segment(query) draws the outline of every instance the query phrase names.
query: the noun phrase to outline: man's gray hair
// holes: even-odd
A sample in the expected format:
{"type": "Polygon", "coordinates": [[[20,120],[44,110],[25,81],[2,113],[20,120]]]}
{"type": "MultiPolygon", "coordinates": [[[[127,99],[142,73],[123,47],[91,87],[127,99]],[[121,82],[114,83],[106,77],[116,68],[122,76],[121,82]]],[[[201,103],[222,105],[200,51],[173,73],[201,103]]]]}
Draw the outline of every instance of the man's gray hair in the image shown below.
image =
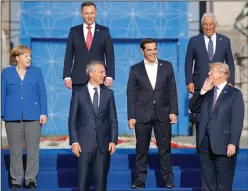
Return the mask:
{"type": "Polygon", "coordinates": [[[204,18],[209,16],[213,17],[215,24],[216,26],[217,22],[215,15],[212,13],[204,13],[201,19],[201,24],[203,24],[203,22],[204,18]]]}
{"type": "Polygon", "coordinates": [[[94,69],[95,65],[99,64],[105,67],[105,65],[102,61],[96,60],[93,60],[89,61],[89,62],[86,66],[86,73],[88,76],[90,72],[94,71],[94,69]]]}
{"type": "Polygon", "coordinates": [[[210,70],[214,67],[218,67],[218,70],[223,73],[225,74],[227,80],[228,78],[229,80],[230,73],[229,66],[225,63],[219,62],[215,62],[217,63],[211,63],[210,66],[210,70]]]}

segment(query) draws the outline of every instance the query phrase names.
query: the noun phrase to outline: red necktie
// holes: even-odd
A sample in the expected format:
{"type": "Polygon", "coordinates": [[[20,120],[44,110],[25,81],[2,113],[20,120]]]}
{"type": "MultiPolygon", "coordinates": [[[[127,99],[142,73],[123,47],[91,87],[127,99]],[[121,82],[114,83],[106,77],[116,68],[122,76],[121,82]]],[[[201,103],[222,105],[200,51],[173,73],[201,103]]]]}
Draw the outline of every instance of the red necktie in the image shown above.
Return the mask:
{"type": "Polygon", "coordinates": [[[88,31],[86,41],[86,45],[88,49],[89,51],[91,46],[92,40],[92,33],[90,29],[92,28],[89,24],[87,27],[88,31]]]}

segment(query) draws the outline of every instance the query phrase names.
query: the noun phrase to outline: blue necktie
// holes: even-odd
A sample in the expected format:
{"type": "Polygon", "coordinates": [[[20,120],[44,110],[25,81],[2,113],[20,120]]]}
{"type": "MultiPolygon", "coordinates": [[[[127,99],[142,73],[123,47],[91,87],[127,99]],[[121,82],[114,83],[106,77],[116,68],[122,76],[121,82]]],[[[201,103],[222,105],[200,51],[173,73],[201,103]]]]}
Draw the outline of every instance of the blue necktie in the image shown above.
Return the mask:
{"type": "Polygon", "coordinates": [[[216,85],[214,88],[214,92],[212,106],[212,112],[213,110],[217,100],[217,92],[218,88],[216,85]]]}
{"type": "Polygon", "coordinates": [[[212,37],[209,37],[208,50],[208,54],[210,61],[212,61],[214,53],[213,50],[213,42],[211,38],[212,37]]]}
{"type": "Polygon", "coordinates": [[[98,93],[97,88],[93,88],[95,91],[93,98],[93,105],[96,115],[98,111],[98,93]]]}

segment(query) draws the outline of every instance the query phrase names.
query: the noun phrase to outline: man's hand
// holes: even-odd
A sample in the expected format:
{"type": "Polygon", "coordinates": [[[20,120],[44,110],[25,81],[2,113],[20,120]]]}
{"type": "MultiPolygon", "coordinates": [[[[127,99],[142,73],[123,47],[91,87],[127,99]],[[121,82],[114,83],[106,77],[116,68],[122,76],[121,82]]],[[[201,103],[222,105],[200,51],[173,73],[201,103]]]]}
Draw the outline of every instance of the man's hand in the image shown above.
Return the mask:
{"type": "Polygon", "coordinates": [[[47,116],[45,115],[40,115],[40,124],[43,125],[47,122],[47,116]]]}
{"type": "Polygon", "coordinates": [[[136,123],[136,119],[129,119],[128,124],[130,129],[134,129],[136,123]]]}
{"type": "Polygon", "coordinates": [[[177,122],[177,116],[174,114],[170,114],[169,117],[171,121],[169,122],[172,124],[178,123],[177,122]]]}
{"type": "Polygon", "coordinates": [[[72,87],[72,80],[70,79],[64,79],[64,83],[66,88],[71,89],[72,87]]]}
{"type": "Polygon", "coordinates": [[[231,156],[235,155],[236,151],[236,146],[232,144],[229,144],[227,148],[227,156],[229,157],[233,157],[231,156]]]}
{"type": "Polygon", "coordinates": [[[109,77],[106,77],[105,80],[104,85],[108,87],[111,87],[113,82],[113,79],[109,77]]]}
{"type": "Polygon", "coordinates": [[[193,94],[195,90],[195,88],[194,83],[190,83],[187,85],[188,91],[188,92],[193,94]]]}
{"type": "Polygon", "coordinates": [[[211,79],[209,78],[207,78],[204,82],[202,89],[203,91],[207,92],[212,89],[214,85],[211,79]]]}
{"type": "Polygon", "coordinates": [[[116,144],[111,142],[110,144],[109,142],[109,147],[110,155],[114,154],[114,153],[116,150],[116,144]]]}
{"type": "Polygon", "coordinates": [[[81,152],[81,148],[79,144],[80,143],[75,143],[73,144],[72,145],[72,151],[76,157],[79,157],[81,152]]]}

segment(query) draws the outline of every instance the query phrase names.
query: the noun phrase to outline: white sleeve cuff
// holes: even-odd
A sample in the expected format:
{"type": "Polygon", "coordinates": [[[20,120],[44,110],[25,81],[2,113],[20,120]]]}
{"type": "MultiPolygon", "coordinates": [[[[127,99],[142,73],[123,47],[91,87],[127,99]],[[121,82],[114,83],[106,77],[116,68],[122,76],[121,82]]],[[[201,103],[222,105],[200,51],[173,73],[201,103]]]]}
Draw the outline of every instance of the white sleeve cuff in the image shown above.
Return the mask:
{"type": "Polygon", "coordinates": [[[105,77],[112,80],[114,79],[111,77],[105,77]]]}
{"type": "Polygon", "coordinates": [[[201,88],[200,95],[204,95],[207,91],[204,90],[202,89],[201,88]]]}

